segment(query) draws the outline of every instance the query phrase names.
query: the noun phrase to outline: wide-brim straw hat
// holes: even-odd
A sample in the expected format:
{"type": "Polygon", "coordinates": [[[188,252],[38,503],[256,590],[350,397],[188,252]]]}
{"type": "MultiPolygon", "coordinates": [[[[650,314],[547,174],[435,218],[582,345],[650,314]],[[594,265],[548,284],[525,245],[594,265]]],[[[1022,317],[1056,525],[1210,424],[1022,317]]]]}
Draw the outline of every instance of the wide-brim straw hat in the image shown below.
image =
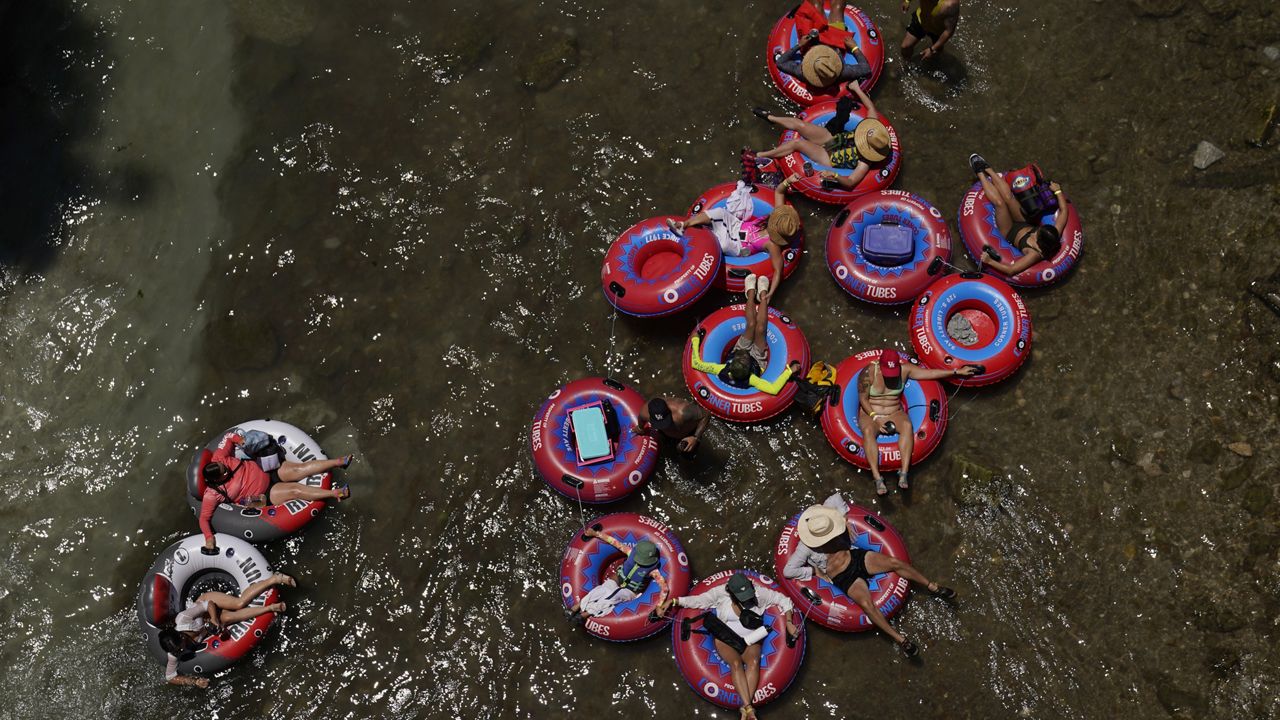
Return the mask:
{"type": "Polygon", "coordinates": [[[786,247],[801,229],[801,222],[797,211],[791,205],[782,205],[773,210],[769,215],[766,227],[767,233],[775,244],[786,247]]]}
{"type": "Polygon", "coordinates": [[[892,149],[892,145],[888,131],[885,125],[877,119],[868,118],[861,121],[855,129],[854,134],[854,142],[859,154],[860,158],[868,162],[878,162],[887,158],[892,149]]]}
{"type": "Polygon", "coordinates": [[[823,45],[818,45],[805,52],[802,63],[802,75],[807,83],[817,87],[828,87],[838,79],[843,68],[843,63],[839,53],[833,48],[823,45]]]}
{"type": "Polygon", "coordinates": [[[808,508],[802,513],[798,522],[797,528],[800,539],[805,545],[811,548],[818,548],[848,531],[845,514],[836,509],[823,505],[815,505],[808,508]]]}

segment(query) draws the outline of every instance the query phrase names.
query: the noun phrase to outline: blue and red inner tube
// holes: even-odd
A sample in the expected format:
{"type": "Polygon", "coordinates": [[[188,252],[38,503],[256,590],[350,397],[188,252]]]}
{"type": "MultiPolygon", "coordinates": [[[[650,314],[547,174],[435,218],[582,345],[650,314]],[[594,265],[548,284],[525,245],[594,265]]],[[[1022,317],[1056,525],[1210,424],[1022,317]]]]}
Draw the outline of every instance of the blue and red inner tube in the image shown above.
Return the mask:
{"type": "MultiPolygon", "coordinates": [[[[721,272],[715,275],[714,286],[734,293],[743,293],[745,277],[750,274],[772,277],[773,267],[767,250],[743,257],[724,256],[721,272]]],[[[689,210],[689,217],[717,207],[723,207],[736,188],[736,183],[724,183],[710,188],[699,197],[689,210]]],[[[804,238],[802,229],[783,250],[783,279],[790,277],[798,266],[803,250],[804,238]]],[[[776,208],[774,191],[757,185],[758,192],[754,193],[752,218],[762,218],[767,216],[776,208]]]]}
{"type": "Polygon", "coordinates": [[[690,306],[709,290],[720,271],[722,252],[713,234],[704,228],[690,228],[678,235],[668,227],[667,220],[677,221],[683,219],[673,216],[663,216],[642,221],[621,234],[610,247],[603,263],[601,279],[603,291],[608,301],[621,312],[639,317],[655,317],[673,314],[690,306]]]}
{"type": "MultiPolygon", "coordinates": [[[[785,177],[799,173],[802,178],[792,186],[807,197],[816,201],[829,204],[844,204],[861,195],[880,190],[888,189],[894,182],[902,165],[902,154],[898,134],[883,113],[879,119],[884,125],[890,137],[891,153],[885,160],[871,164],[867,173],[859,184],[852,189],[840,187],[824,187],[819,172],[830,170],[845,177],[854,173],[852,168],[835,168],[819,164],[797,151],[762,166],[763,171],[778,171],[785,177]],[[804,165],[812,162],[813,175],[806,177],[804,165]]],[[[825,101],[804,109],[797,117],[801,120],[822,126],[836,114],[836,102],[825,101]]],[[[851,133],[866,116],[865,108],[859,105],[850,115],[844,130],[851,133]]],[[[780,136],[779,144],[800,137],[798,132],[789,129],[780,136]]]]}
{"type": "Polygon", "coordinates": [[[826,252],[828,266],[837,283],[853,297],[876,304],[890,305],[910,302],[942,272],[951,256],[951,234],[939,210],[919,196],[900,190],[880,190],[854,199],[838,214],[827,237],[826,252]],[[905,243],[906,251],[898,244],[905,243]]]}
{"type": "Polygon", "coordinates": [[[962,273],[947,276],[936,281],[922,294],[913,307],[910,317],[910,334],[916,353],[925,366],[943,369],[957,369],[967,364],[980,365],[980,372],[973,376],[948,378],[949,382],[961,385],[978,386],[995,383],[1014,374],[1031,353],[1032,329],[1031,320],[1024,301],[1008,284],[989,275],[974,273],[962,273]],[[976,336],[976,340],[967,346],[949,335],[948,324],[956,314],[962,315],[976,336]]]}
{"type": "MultiPolygon", "coordinates": [[[[743,704],[741,690],[733,685],[730,667],[720,656],[710,635],[693,632],[682,638],[682,622],[700,616],[705,611],[680,607],[673,615],[672,646],[679,672],[698,696],[720,707],[735,710],[743,704]]],[[[801,613],[793,609],[790,619],[800,632],[793,646],[786,645],[785,617],[772,606],[763,614],[764,624],[771,630],[761,643],[760,670],[759,682],[752,703],[758,706],[773,701],[789,687],[799,671],[804,657],[806,638],[801,613]]],[[[746,575],[761,585],[782,592],[778,583],[766,576],[750,570],[725,570],[703,579],[688,594],[699,594],[725,584],[736,572],[746,575]]]]}
{"type": "Polygon", "coordinates": [[[530,434],[531,450],[535,469],[550,487],[568,498],[579,498],[585,503],[606,503],[618,500],[635,491],[649,478],[657,464],[659,445],[654,438],[633,433],[646,400],[640,393],[613,379],[593,377],[573,381],[554,392],[541,406],[534,417],[530,434]],[[611,459],[581,465],[570,421],[570,411],[595,403],[607,401],[613,407],[618,423],[616,437],[610,438],[613,452],[611,459]]]}
{"type": "MultiPolygon", "coordinates": [[[[821,415],[821,423],[825,437],[843,459],[861,468],[868,469],[869,465],[864,448],[862,431],[859,422],[859,402],[858,383],[861,373],[880,356],[881,349],[865,351],[845,359],[835,368],[840,393],[826,404],[821,415]]],[[[939,380],[911,380],[906,382],[900,399],[911,421],[914,438],[910,464],[915,465],[929,456],[941,442],[948,422],[947,394],[939,380]]],[[[902,464],[902,454],[898,445],[899,435],[878,436],[878,467],[883,471],[898,470],[902,464]]],[[[901,366],[920,363],[906,354],[898,352],[901,366]]]]}
{"type": "MultiPolygon", "coordinates": [[[[794,399],[798,387],[792,382],[786,382],[776,396],[752,388],[738,388],[726,383],[716,376],[694,369],[691,363],[693,345],[686,341],[682,365],[685,382],[696,401],[714,415],[725,420],[744,423],[757,422],[775,416],[788,408],[794,399]]],[[[791,361],[798,361],[804,370],[810,365],[810,349],[803,333],[790,317],[776,308],[770,306],[766,340],[769,350],[767,367],[762,368],[764,380],[773,380],[783,372],[791,361]]],[[[704,362],[725,363],[739,335],[746,331],[745,304],[735,304],[716,311],[701,322],[690,336],[705,330],[700,349],[704,362]]]]}
{"type": "MultiPolygon", "coordinates": [[[[689,561],[682,544],[673,531],[657,520],[634,513],[615,513],[592,520],[588,525],[628,545],[647,540],[656,544],[659,554],[659,571],[668,585],[672,597],[688,594],[691,583],[689,561]]],[[[580,530],[565,548],[560,567],[562,600],[566,609],[581,601],[586,594],[614,575],[627,557],[602,539],[585,537],[580,530]]],[[[638,597],[617,605],[606,615],[587,618],[583,626],[587,632],[604,640],[626,642],[647,638],[661,631],[670,620],[665,618],[656,623],[650,621],[649,614],[657,609],[661,591],[657,583],[651,581],[638,597]]]]}
{"type": "MultiPolygon", "coordinates": [[[[767,70],[772,81],[781,93],[795,103],[806,106],[825,101],[834,101],[843,91],[844,83],[839,83],[823,88],[812,86],[802,77],[796,77],[783,72],[777,66],[774,59],[778,52],[786,54],[796,47],[800,40],[795,20],[795,8],[779,20],[770,32],[766,57],[767,70]]],[[[847,5],[844,10],[844,27],[855,36],[855,42],[871,67],[871,75],[859,83],[867,93],[876,84],[882,73],[885,59],[885,48],[878,28],[869,16],[860,9],[847,5]]],[[[856,62],[851,52],[843,52],[842,61],[850,64],[856,62]]],[[[823,2],[824,16],[828,10],[828,2],[823,2]]]]}
{"type": "MultiPolygon", "coordinates": [[[[970,256],[978,263],[985,247],[990,245],[1003,263],[1011,264],[1022,258],[1022,252],[1012,246],[999,231],[994,206],[986,197],[980,184],[974,184],[963,198],[958,215],[958,223],[961,238],[970,256]]],[[[1073,269],[1082,252],[1084,239],[1081,221],[1074,203],[1067,206],[1068,222],[1062,235],[1060,251],[1052,258],[1044,259],[1012,277],[988,266],[984,266],[984,271],[1018,287],[1044,287],[1059,281],[1073,269]]],[[[1028,166],[1003,175],[1011,186],[1021,178],[1032,179],[1036,174],[1036,166],[1028,166]]],[[[1032,224],[1055,225],[1054,215],[1050,213],[1037,218],[1027,218],[1032,224]]]]}
{"type": "MultiPolygon", "coordinates": [[[[776,544],[775,567],[782,588],[794,601],[798,610],[808,613],[808,618],[829,629],[845,632],[860,632],[874,629],[872,621],[860,607],[840,589],[815,574],[811,579],[803,581],[786,578],[783,573],[786,563],[801,544],[797,528],[801,513],[796,513],[786,524],[776,544]],[[802,592],[806,588],[816,593],[822,602],[815,606],[802,592]]],[[[880,516],[865,508],[850,504],[846,517],[854,528],[854,547],[881,553],[909,564],[910,559],[905,542],[896,529],[880,516]]],[[[892,618],[905,606],[910,590],[908,580],[895,573],[883,573],[874,576],[867,582],[873,603],[886,618],[892,618]]]]}

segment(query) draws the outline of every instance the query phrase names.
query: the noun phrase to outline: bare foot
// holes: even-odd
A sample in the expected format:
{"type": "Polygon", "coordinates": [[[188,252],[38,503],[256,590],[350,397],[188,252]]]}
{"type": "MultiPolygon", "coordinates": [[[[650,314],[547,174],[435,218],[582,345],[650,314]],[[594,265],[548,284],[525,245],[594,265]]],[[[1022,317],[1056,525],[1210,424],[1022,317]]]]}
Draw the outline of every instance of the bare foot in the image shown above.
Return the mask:
{"type": "Polygon", "coordinates": [[[283,613],[287,608],[286,603],[282,602],[278,602],[270,605],[265,608],[270,612],[277,613],[283,613]]]}
{"type": "Polygon", "coordinates": [[[287,574],[279,573],[275,573],[273,580],[278,585],[285,585],[291,587],[296,587],[296,580],[287,574]]]}

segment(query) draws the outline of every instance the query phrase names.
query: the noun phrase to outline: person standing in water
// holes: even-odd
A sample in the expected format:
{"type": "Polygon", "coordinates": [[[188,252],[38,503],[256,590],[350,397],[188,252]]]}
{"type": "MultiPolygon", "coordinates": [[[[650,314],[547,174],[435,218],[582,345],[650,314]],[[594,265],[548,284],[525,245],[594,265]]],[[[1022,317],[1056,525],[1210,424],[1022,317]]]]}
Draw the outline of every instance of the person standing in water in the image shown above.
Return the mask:
{"type": "MultiPolygon", "coordinates": [[[[901,47],[902,59],[907,60],[912,58],[916,45],[927,37],[930,41],[921,55],[921,60],[928,60],[940,53],[956,31],[960,17],[960,0],[919,0],[919,5],[910,17],[901,47]]],[[[911,0],[902,0],[902,12],[910,12],[912,4],[911,0]]]]}
{"type": "Polygon", "coordinates": [[[702,435],[709,423],[711,416],[695,403],[681,398],[656,397],[650,400],[646,408],[641,410],[638,419],[638,425],[632,430],[637,434],[652,435],[656,432],[677,442],[677,448],[683,458],[690,459],[695,455],[702,435]]]}

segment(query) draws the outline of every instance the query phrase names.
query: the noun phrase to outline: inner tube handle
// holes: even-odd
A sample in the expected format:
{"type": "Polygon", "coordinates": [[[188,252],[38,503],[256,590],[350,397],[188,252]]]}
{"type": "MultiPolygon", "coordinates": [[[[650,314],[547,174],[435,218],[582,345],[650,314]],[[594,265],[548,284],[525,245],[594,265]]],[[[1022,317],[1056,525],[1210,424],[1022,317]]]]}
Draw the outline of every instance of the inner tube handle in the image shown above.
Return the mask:
{"type": "Polygon", "coordinates": [[[608,288],[613,294],[619,298],[625,297],[626,291],[620,284],[615,281],[610,281],[608,288]]]}
{"type": "Polygon", "coordinates": [[[603,381],[605,385],[618,391],[623,391],[627,388],[623,383],[607,376],[603,381]]]}
{"type": "Polygon", "coordinates": [[[927,274],[931,276],[939,273],[943,265],[943,261],[941,257],[936,257],[930,264],[927,270],[927,274]]]}
{"type": "Polygon", "coordinates": [[[849,217],[850,211],[846,208],[841,211],[837,216],[833,224],[833,227],[842,227],[849,217]]]}
{"type": "Polygon", "coordinates": [[[561,480],[569,486],[579,490],[584,486],[584,481],[569,474],[563,474],[561,480]]]}
{"type": "Polygon", "coordinates": [[[983,277],[983,273],[967,271],[960,273],[961,278],[971,280],[976,279],[980,279],[983,277]]]}
{"type": "Polygon", "coordinates": [[[802,594],[812,605],[819,606],[823,604],[821,597],[814,591],[810,588],[804,587],[800,589],[802,594]]]}
{"type": "Polygon", "coordinates": [[[879,520],[879,519],[867,513],[864,517],[864,521],[869,525],[878,531],[885,531],[885,526],[879,520]]]}
{"type": "Polygon", "coordinates": [[[215,556],[220,553],[220,549],[216,546],[212,548],[202,546],[200,550],[201,554],[208,556],[215,556]]]}
{"type": "MultiPolygon", "coordinates": [[[[601,532],[603,529],[603,525],[599,523],[595,523],[590,527],[597,532],[601,532]]],[[[580,535],[580,536],[583,541],[589,541],[592,539],[584,534],[580,535]]]]}
{"type": "Polygon", "coordinates": [[[929,402],[929,417],[932,422],[937,422],[940,416],[940,402],[936,399],[929,402]]]}

